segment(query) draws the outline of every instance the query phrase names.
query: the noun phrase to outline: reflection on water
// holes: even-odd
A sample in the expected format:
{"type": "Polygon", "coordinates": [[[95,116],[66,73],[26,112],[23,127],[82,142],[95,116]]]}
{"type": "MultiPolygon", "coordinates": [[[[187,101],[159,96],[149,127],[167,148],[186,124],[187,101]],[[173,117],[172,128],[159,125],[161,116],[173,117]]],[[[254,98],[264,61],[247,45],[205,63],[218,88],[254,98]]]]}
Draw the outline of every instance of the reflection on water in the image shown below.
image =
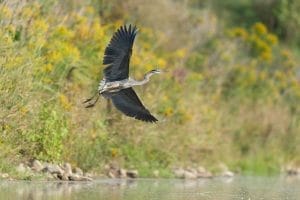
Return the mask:
{"type": "Polygon", "coordinates": [[[106,199],[117,200],[121,199],[130,200],[136,199],[139,200],[173,200],[177,199],[184,200],[205,200],[209,199],[218,200],[227,200],[242,199],[246,200],[263,199],[278,199],[293,200],[300,199],[300,180],[295,178],[245,177],[236,177],[232,179],[217,178],[213,179],[189,180],[155,179],[146,179],[128,180],[110,179],[98,180],[91,182],[46,182],[6,181],[0,182],[0,199],[11,200],[19,199],[32,200],[44,199],[55,200],[87,199],[91,200],[106,199]]]}

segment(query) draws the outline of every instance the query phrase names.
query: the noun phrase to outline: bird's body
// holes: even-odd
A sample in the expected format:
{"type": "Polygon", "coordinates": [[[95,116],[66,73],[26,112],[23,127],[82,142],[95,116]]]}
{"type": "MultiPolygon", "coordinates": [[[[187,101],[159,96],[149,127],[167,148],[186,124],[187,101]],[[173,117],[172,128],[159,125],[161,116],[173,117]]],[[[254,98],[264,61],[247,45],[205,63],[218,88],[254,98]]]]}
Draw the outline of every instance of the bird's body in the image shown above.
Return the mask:
{"type": "MultiPolygon", "coordinates": [[[[137,33],[137,28],[130,25],[129,27],[121,26],[114,34],[108,46],[106,47],[104,56],[103,63],[106,67],[103,72],[104,72],[104,78],[100,81],[97,94],[104,96],[106,98],[111,99],[115,107],[126,115],[143,121],[150,122],[155,122],[158,120],[153,116],[152,116],[139,99],[132,87],[146,84],[150,79],[153,74],[157,74],[161,72],[160,70],[152,70],[145,74],[144,80],[139,81],[135,80],[129,77],[129,65],[130,59],[132,52],[132,48],[135,37],[137,33]]],[[[99,95],[95,102],[86,107],[92,107],[97,102],[99,95]]],[[[90,98],[85,101],[85,103],[90,101],[94,98],[90,98]]]]}

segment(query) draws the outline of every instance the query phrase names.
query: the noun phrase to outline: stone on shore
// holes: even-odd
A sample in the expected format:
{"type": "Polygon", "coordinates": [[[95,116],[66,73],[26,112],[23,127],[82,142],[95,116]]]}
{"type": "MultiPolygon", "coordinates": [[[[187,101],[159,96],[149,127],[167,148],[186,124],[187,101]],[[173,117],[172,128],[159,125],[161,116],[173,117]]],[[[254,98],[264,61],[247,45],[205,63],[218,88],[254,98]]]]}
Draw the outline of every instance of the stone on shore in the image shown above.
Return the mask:
{"type": "Polygon", "coordinates": [[[201,166],[197,168],[197,169],[189,167],[185,169],[183,168],[175,168],[173,171],[174,174],[176,178],[192,179],[201,178],[212,178],[212,176],[211,172],[207,171],[204,167],[201,166]]]}
{"type": "Polygon", "coordinates": [[[72,181],[92,181],[92,179],[88,177],[82,176],[75,174],[73,174],[69,176],[69,180],[72,181]]]}
{"type": "Polygon", "coordinates": [[[46,172],[50,172],[48,173],[61,175],[65,172],[58,166],[60,165],[55,164],[51,164],[47,163],[43,169],[42,171],[45,173],[46,172]]]}
{"type": "Polygon", "coordinates": [[[31,164],[31,168],[33,171],[40,172],[44,167],[40,161],[38,160],[34,160],[31,164]]]}
{"type": "Polygon", "coordinates": [[[74,169],[74,173],[80,176],[83,176],[83,173],[82,169],[81,169],[77,167],[74,169]]]}
{"type": "Polygon", "coordinates": [[[73,174],[72,173],[72,168],[70,163],[65,163],[63,166],[64,174],[69,175],[73,174]]]}
{"type": "Polygon", "coordinates": [[[126,178],[127,176],[127,170],[122,168],[121,168],[118,170],[118,174],[120,178],[126,178]]]}
{"type": "Polygon", "coordinates": [[[138,176],[138,171],[136,170],[130,170],[122,168],[119,167],[116,163],[112,163],[112,164],[105,165],[104,169],[106,170],[106,175],[110,178],[137,178],[138,176]]]}
{"type": "Polygon", "coordinates": [[[20,173],[24,173],[26,171],[26,167],[25,167],[24,163],[20,163],[16,168],[16,171],[20,173]]]}
{"type": "Polygon", "coordinates": [[[138,171],[136,170],[128,170],[126,174],[128,176],[126,177],[133,178],[137,178],[138,176],[138,171]]]}

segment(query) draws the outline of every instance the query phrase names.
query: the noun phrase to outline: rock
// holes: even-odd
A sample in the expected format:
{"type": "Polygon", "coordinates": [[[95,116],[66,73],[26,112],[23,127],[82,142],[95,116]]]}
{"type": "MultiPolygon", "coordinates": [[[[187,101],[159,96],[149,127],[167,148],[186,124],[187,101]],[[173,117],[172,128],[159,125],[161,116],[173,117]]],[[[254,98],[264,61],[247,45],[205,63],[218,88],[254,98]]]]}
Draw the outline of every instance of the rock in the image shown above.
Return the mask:
{"type": "Polygon", "coordinates": [[[92,178],[94,176],[90,173],[84,173],[84,176],[87,177],[92,178]]]}
{"type": "Polygon", "coordinates": [[[89,177],[83,176],[81,177],[82,181],[92,181],[93,179],[89,177]]]}
{"type": "Polygon", "coordinates": [[[221,176],[226,177],[233,177],[234,175],[234,173],[228,170],[226,171],[224,171],[221,175],[221,176]]]}
{"type": "Polygon", "coordinates": [[[80,181],[81,179],[81,177],[80,176],[76,174],[73,174],[69,176],[69,180],[74,181],[80,181]]]}
{"type": "Polygon", "coordinates": [[[20,163],[16,168],[16,171],[20,173],[24,173],[26,171],[26,167],[25,167],[24,163],[20,163]]]}
{"type": "Polygon", "coordinates": [[[292,164],[289,164],[289,165],[285,167],[285,171],[287,174],[287,175],[291,176],[295,176],[300,175],[300,168],[299,168],[292,164]]]}
{"type": "MultiPolygon", "coordinates": [[[[57,180],[61,180],[62,176],[61,178],[61,175],[57,174],[52,174],[48,172],[46,172],[46,173],[51,175],[53,179],[57,180]]],[[[50,176],[49,175],[49,177],[50,177],[50,176]]]]}
{"type": "Polygon", "coordinates": [[[36,160],[34,160],[31,165],[31,168],[33,171],[40,172],[44,167],[41,163],[40,161],[36,160]]]}
{"type": "Polygon", "coordinates": [[[64,181],[68,181],[70,176],[72,175],[65,173],[61,174],[53,174],[56,175],[57,179],[64,181]]]}
{"type": "Polygon", "coordinates": [[[106,171],[110,170],[110,165],[109,164],[105,164],[104,166],[104,170],[106,170],[106,171]]]}
{"type": "Polygon", "coordinates": [[[208,171],[204,173],[199,173],[197,174],[198,178],[212,178],[213,176],[211,172],[208,171]]]}
{"type": "Polygon", "coordinates": [[[197,174],[198,178],[212,178],[213,176],[211,172],[207,171],[206,172],[202,172],[197,174]]]}
{"type": "Polygon", "coordinates": [[[74,173],[78,175],[83,176],[83,170],[77,167],[74,169],[74,173]]]}
{"type": "Polygon", "coordinates": [[[197,173],[190,171],[186,170],[184,173],[184,176],[182,176],[186,179],[196,179],[197,177],[197,173]]]}
{"type": "Polygon", "coordinates": [[[197,169],[197,173],[206,173],[207,171],[203,166],[199,166],[197,169]]]}
{"type": "Polygon", "coordinates": [[[32,172],[32,170],[29,166],[25,166],[25,171],[30,172],[32,172]]]}
{"type": "Polygon", "coordinates": [[[128,176],[126,177],[133,178],[137,178],[138,176],[138,171],[136,170],[128,170],[126,174],[128,176]]]}
{"type": "Polygon", "coordinates": [[[176,178],[195,179],[198,178],[211,178],[212,176],[212,174],[203,167],[201,166],[197,168],[197,169],[189,167],[186,169],[181,168],[177,168],[173,171],[175,175],[176,178]]]}
{"type": "Polygon", "coordinates": [[[5,179],[9,178],[9,174],[7,173],[2,173],[1,172],[0,177],[5,179]]]}
{"type": "Polygon", "coordinates": [[[48,174],[47,172],[45,176],[48,181],[54,180],[57,179],[57,176],[54,177],[55,174],[53,175],[49,173],[48,174]]]}
{"type": "Polygon", "coordinates": [[[122,168],[121,167],[118,171],[118,177],[121,178],[126,178],[127,176],[127,170],[122,168]]]}
{"type": "Polygon", "coordinates": [[[154,170],[153,172],[153,176],[157,178],[158,176],[159,178],[159,170],[154,170]]]}
{"type": "Polygon", "coordinates": [[[176,178],[184,178],[184,176],[185,170],[181,168],[178,168],[173,171],[175,175],[176,178]]]}
{"type": "Polygon", "coordinates": [[[92,179],[88,177],[82,176],[76,175],[78,174],[73,174],[69,176],[69,180],[74,181],[92,181],[92,179]]]}
{"type": "Polygon", "coordinates": [[[296,175],[298,175],[298,170],[296,169],[288,169],[287,168],[286,173],[291,176],[296,175]]]}
{"type": "Polygon", "coordinates": [[[70,163],[66,163],[63,165],[64,173],[64,174],[69,175],[73,174],[72,173],[72,168],[70,163]]]}
{"type": "Polygon", "coordinates": [[[57,174],[62,175],[64,172],[58,165],[54,164],[47,164],[43,169],[42,171],[44,172],[48,172],[52,174],[57,174]]]}
{"type": "Polygon", "coordinates": [[[111,171],[110,170],[107,174],[108,177],[111,178],[116,178],[116,175],[111,171]]]}
{"type": "Polygon", "coordinates": [[[198,178],[212,178],[213,177],[211,172],[207,171],[204,167],[200,166],[197,168],[197,174],[198,178]]]}

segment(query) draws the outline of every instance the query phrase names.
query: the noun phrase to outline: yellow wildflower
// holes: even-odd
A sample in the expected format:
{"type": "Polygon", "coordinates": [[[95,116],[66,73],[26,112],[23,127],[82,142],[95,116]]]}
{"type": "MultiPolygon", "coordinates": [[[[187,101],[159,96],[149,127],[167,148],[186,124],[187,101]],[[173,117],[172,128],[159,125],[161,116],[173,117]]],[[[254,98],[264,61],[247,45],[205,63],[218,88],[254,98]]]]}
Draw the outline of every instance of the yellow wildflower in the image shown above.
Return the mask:
{"type": "Polygon", "coordinates": [[[175,54],[178,58],[182,58],[181,59],[185,57],[186,53],[186,49],[184,48],[180,49],[179,48],[176,52],[175,50],[175,54]]]}
{"type": "Polygon", "coordinates": [[[79,24],[87,24],[88,22],[88,18],[84,16],[82,16],[76,13],[72,13],[73,17],[74,15],[75,21],[79,24]]]}
{"type": "Polygon", "coordinates": [[[48,28],[49,28],[49,24],[44,20],[40,19],[36,20],[33,23],[32,27],[31,32],[41,34],[41,35],[47,32],[48,28]]]}
{"type": "Polygon", "coordinates": [[[74,35],[74,33],[66,27],[64,26],[59,26],[59,28],[58,26],[54,32],[54,35],[58,35],[57,36],[65,39],[69,39],[73,37],[74,35]]]}
{"type": "Polygon", "coordinates": [[[164,59],[160,58],[159,58],[157,62],[158,66],[158,68],[165,68],[166,66],[166,61],[164,59]]]}
{"type": "Polygon", "coordinates": [[[62,94],[60,94],[59,97],[60,102],[63,108],[67,110],[69,110],[71,108],[71,104],[66,96],[62,94]]]}
{"type": "Polygon", "coordinates": [[[112,148],[111,151],[111,155],[113,158],[117,156],[118,154],[118,149],[114,148],[112,148]]]}
{"type": "Polygon", "coordinates": [[[170,107],[166,108],[164,111],[164,115],[167,116],[171,116],[174,112],[172,108],[170,107]]]}
{"type": "Polygon", "coordinates": [[[21,111],[21,112],[24,116],[27,112],[28,114],[28,108],[24,106],[23,106],[20,111],[21,111]]]}
{"type": "Polygon", "coordinates": [[[255,23],[252,27],[252,28],[257,34],[262,35],[266,34],[268,31],[267,32],[267,27],[262,23],[260,22],[255,23]]]}
{"type": "Polygon", "coordinates": [[[49,64],[45,64],[43,68],[44,71],[47,72],[51,72],[53,69],[53,65],[48,63],[49,64]]]}
{"type": "Polygon", "coordinates": [[[80,39],[88,39],[89,37],[90,27],[86,24],[85,23],[81,24],[78,28],[77,33],[80,39]]]}
{"type": "Polygon", "coordinates": [[[276,45],[278,43],[278,39],[276,35],[272,34],[268,34],[266,38],[267,42],[271,45],[276,45]]]}
{"type": "Polygon", "coordinates": [[[22,10],[21,14],[23,19],[29,19],[33,14],[33,10],[29,7],[24,7],[22,10]]]}
{"type": "Polygon", "coordinates": [[[243,28],[239,27],[235,28],[234,28],[229,31],[229,35],[232,37],[236,37],[246,39],[248,35],[247,31],[243,28]]]}
{"type": "Polygon", "coordinates": [[[80,57],[80,53],[78,49],[76,49],[78,48],[74,46],[71,44],[67,43],[63,46],[62,47],[61,51],[63,52],[64,57],[71,59],[69,58],[71,58],[73,62],[74,62],[78,61],[80,57]]]}
{"type": "Polygon", "coordinates": [[[98,20],[95,20],[92,24],[90,29],[92,30],[92,36],[91,36],[93,40],[95,40],[97,42],[103,41],[103,37],[105,36],[104,28],[103,28],[98,20]]]}
{"type": "Polygon", "coordinates": [[[60,52],[56,51],[52,51],[48,53],[46,57],[49,62],[53,63],[57,63],[63,60],[63,56],[60,52]]]}
{"type": "Polygon", "coordinates": [[[262,51],[271,51],[271,49],[269,45],[264,41],[259,38],[255,38],[254,43],[254,44],[257,49],[257,50],[262,51]]]}
{"type": "Polygon", "coordinates": [[[0,9],[0,19],[7,19],[11,18],[12,14],[12,12],[10,8],[4,5],[5,6],[1,6],[0,9]]]}
{"type": "Polygon", "coordinates": [[[272,60],[272,55],[271,51],[264,51],[260,54],[260,58],[263,60],[268,62],[272,60]]]}

